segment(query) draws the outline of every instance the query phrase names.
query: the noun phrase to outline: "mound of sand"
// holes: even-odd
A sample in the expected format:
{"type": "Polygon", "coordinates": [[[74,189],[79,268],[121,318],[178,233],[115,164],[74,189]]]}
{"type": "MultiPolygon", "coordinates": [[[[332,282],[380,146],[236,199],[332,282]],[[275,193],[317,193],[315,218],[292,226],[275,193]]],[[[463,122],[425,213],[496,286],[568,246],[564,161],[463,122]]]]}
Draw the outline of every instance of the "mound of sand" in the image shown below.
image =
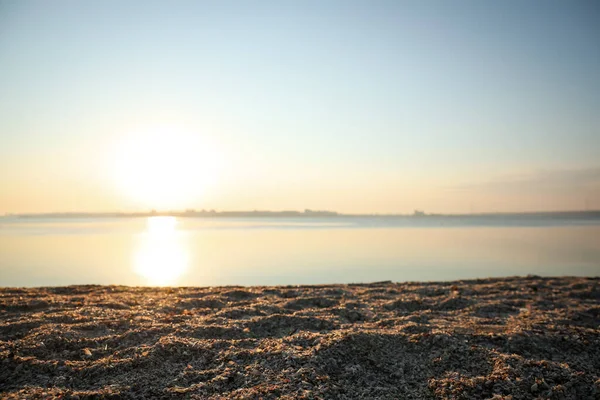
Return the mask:
{"type": "Polygon", "coordinates": [[[600,399],[600,279],[529,277],[431,283],[384,283],[320,286],[176,288],[138,288],[114,286],[82,286],[26,289],[0,288],[0,397],[16,398],[83,397],[146,398],[258,399],[293,398],[320,399],[513,398],[600,399]]]}

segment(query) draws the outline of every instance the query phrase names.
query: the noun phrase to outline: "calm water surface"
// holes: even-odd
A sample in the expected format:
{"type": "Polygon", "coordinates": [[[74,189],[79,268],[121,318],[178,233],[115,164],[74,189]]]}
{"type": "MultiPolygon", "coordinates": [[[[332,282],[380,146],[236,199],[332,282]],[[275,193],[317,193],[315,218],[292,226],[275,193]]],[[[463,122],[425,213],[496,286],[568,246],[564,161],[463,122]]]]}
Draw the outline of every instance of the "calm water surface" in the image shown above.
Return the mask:
{"type": "Polygon", "coordinates": [[[45,286],[78,284],[167,285],[255,285],[341,283],[378,281],[441,280],[530,274],[600,276],[600,221],[510,220],[465,220],[427,217],[398,219],[372,218],[283,219],[279,218],[183,218],[163,217],[141,218],[24,219],[0,217],[0,286],[45,286]]]}

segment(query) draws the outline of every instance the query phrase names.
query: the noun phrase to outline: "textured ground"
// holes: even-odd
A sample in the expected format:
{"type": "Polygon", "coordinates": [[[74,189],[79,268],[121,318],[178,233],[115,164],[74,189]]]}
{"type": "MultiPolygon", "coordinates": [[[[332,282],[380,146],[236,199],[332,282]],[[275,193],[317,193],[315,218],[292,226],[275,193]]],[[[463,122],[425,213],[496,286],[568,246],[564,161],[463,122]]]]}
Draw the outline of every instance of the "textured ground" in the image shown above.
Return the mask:
{"type": "Polygon", "coordinates": [[[0,397],[31,398],[63,397],[166,398],[312,398],[316,399],[507,398],[600,399],[600,279],[529,277],[436,283],[381,283],[354,285],[276,287],[146,288],[87,286],[24,289],[0,288],[0,397]]]}

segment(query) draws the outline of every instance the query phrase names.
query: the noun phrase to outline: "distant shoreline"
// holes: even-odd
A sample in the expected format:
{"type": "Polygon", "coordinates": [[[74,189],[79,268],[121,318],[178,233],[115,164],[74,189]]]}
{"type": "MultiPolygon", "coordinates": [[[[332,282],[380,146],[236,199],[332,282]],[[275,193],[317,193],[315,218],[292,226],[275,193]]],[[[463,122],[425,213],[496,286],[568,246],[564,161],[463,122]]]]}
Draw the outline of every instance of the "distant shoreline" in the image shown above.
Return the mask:
{"type": "Polygon", "coordinates": [[[400,219],[411,218],[446,218],[450,219],[459,218],[553,218],[600,219],[600,210],[574,211],[549,211],[527,212],[512,212],[453,214],[427,213],[416,211],[412,214],[344,214],[331,211],[317,211],[307,210],[303,212],[297,211],[225,211],[188,210],[182,211],[118,212],[64,212],[42,213],[25,213],[5,214],[4,217],[28,218],[135,218],[139,217],[143,218],[165,216],[188,218],[334,218],[396,218],[400,219]]]}

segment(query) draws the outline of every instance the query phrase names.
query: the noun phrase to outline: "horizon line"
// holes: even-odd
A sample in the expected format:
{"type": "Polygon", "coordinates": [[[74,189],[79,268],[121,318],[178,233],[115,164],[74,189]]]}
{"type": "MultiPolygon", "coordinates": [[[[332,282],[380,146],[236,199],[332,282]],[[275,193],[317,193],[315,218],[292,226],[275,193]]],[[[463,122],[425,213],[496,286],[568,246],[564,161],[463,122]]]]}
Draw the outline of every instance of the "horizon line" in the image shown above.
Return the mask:
{"type": "Polygon", "coordinates": [[[217,210],[213,209],[207,210],[185,209],[187,210],[161,210],[139,211],[61,211],[25,213],[4,213],[3,217],[48,217],[89,216],[106,217],[110,216],[119,217],[140,217],[163,216],[189,217],[200,216],[255,216],[258,214],[274,214],[274,216],[310,216],[333,217],[369,216],[402,217],[451,216],[471,216],[504,215],[549,214],[565,214],[600,213],[600,209],[554,210],[544,211],[540,210],[518,211],[494,211],[459,213],[444,213],[434,212],[428,213],[424,211],[415,209],[412,213],[381,213],[377,212],[357,213],[344,213],[328,210],[319,210],[305,209],[304,211],[292,210],[217,210]]]}

